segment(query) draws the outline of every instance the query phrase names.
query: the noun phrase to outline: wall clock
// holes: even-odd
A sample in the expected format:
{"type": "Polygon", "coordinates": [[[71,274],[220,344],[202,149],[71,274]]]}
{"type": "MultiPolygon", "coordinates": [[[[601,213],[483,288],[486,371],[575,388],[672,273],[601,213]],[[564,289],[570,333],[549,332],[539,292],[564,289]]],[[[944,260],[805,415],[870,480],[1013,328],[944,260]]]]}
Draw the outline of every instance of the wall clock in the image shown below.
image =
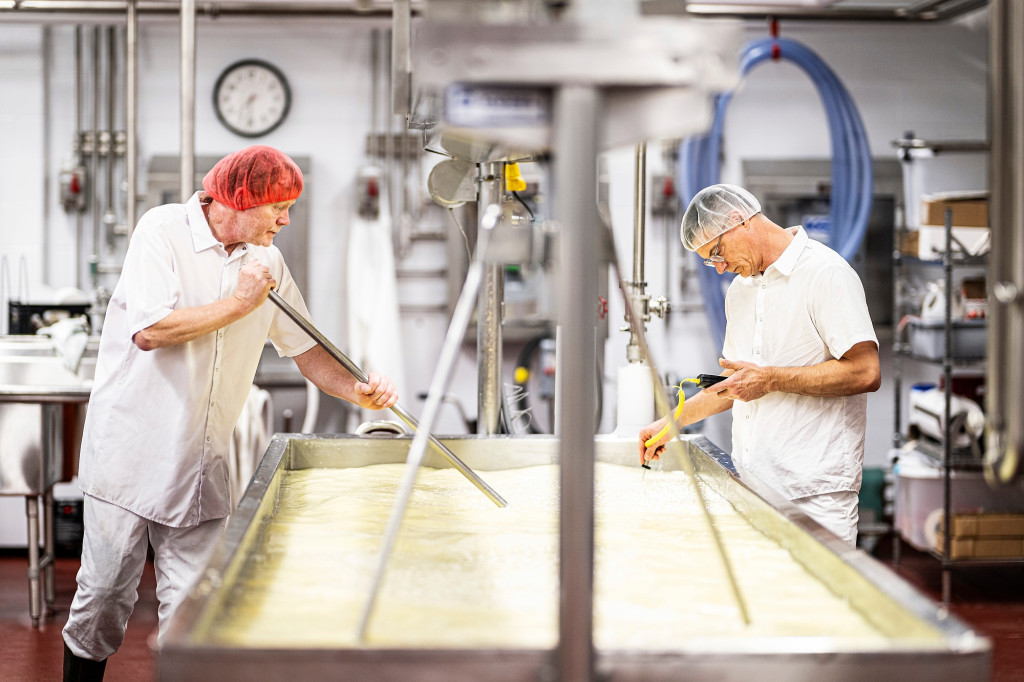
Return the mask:
{"type": "Polygon", "coordinates": [[[290,109],[291,95],[287,80],[277,68],[262,60],[248,59],[231,64],[219,76],[213,92],[214,106],[218,119],[231,131],[241,136],[253,138],[265,135],[278,127],[285,119],[290,109]]]}

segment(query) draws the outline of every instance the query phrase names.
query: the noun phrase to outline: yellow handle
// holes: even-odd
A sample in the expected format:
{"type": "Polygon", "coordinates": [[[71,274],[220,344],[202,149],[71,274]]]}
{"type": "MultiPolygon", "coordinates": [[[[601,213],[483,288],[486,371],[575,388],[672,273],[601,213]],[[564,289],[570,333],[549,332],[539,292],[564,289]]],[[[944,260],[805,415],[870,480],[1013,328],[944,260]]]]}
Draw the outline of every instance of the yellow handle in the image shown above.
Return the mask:
{"type": "MultiPolygon", "coordinates": [[[[699,383],[699,380],[695,378],[688,378],[680,382],[678,389],[678,404],[673,414],[673,420],[677,420],[681,414],[685,400],[685,396],[681,385],[686,382],[695,383],[699,383]]],[[[669,433],[671,427],[671,423],[666,423],[665,427],[654,436],[645,442],[645,447],[649,447],[669,433]]]]}

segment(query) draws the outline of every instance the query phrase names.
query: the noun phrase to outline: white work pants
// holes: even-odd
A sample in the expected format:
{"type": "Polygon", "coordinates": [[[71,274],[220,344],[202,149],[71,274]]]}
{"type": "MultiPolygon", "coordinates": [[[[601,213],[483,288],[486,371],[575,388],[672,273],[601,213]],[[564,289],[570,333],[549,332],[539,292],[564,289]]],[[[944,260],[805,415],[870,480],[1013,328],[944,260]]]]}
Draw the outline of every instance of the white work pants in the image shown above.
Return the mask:
{"type": "Polygon", "coordinates": [[[792,500],[803,512],[846,542],[855,547],[857,537],[859,514],[859,496],[857,492],[849,491],[843,491],[805,497],[792,500]]]}
{"type": "Polygon", "coordinates": [[[84,536],[81,568],[77,576],[78,587],[72,603],[68,621],[63,631],[64,640],[74,655],[91,660],[104,660],[116,651],[123,641],[128,619],[138,598],[137,589],[145,566],[148,544],[153,545],[159,625],[161,636],[174,610],[182,601],[223,531],[226,519],[211,520],[194,527],[176,528],[153,522],[119,507],[86,495],[84,502],[84,536]]]}

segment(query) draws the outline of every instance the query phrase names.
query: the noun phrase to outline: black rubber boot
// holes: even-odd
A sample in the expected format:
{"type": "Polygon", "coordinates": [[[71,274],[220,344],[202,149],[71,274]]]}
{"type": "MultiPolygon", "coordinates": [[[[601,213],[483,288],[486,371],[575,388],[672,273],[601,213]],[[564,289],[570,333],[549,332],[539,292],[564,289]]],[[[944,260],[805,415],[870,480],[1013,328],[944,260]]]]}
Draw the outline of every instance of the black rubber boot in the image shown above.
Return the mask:
{"type": "Polygon", "coordinates": [[[95,661],[78,657],[74,655],[65,642],[64,647],[63,682],[101,682],[103,678],[106,660],[95,661]]]}

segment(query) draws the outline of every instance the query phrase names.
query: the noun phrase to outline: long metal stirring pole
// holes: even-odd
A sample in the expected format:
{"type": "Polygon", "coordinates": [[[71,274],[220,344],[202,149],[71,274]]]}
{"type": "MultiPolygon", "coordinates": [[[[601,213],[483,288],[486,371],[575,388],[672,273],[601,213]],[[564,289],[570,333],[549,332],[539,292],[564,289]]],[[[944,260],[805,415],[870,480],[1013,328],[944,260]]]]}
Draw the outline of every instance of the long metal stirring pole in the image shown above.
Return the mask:
{"type": "Polygon", "coordinates": [[[496,224],[500,215],[500,208],[494,203],[487,208],[481,221],[474,258],[470,262],[465,282],[453,312],[452,319],[441,350],[440,358],[429,388],[423,415],[425,427],[416,433],[407,458],[405,471],[391,513],[367,600],[358,625],[357,637],[359,642],[364,641],[368,626],[391,551],[395,542],[416,477],[430,431],[433,427],[456,360],[459,348],[465,335],[484,274],[484,260],[491,231],[496,224]]]}
{"type": "MultiPolygon", "coordinates": [[[[615,269],[618,285],[623,298],[627,317],[640,349],[642,358],[646,360],[652,372],[655,395],[656,410],[658,414],[672,415],[661,387],[656,364],[652,356],[645,337],[645,331],[639,315],[633,307],[631,297],[627,291],[614,243],[614,238],[610,226],[606,226],[605,232],[608,255],[615,269]]],[[[750,624],[749,614],[729,559],[717,528],[705,503],[704,498],[696,479],[696,474],[688,455],[684,452],[680,460],[686,473],[692,484],[722,563],[742,619],[746,625],[750,624]]],[[[679,432],[674,419],[669,416],[668,423],[670,427],[671,439],[665,447],[679,447],[678,437],[679,432]]]]}
{"type": "MultiPolygon", "coordinates": [[[[429,444],[455,468],[467,478],[493,502],[500,507],[507,507],[507,502],[472,470],[444,445],[427,431],[421,431],[418,421],[396,403],[390,409],[400,419],[416,432],[418,438],[420,433],[426,433],[429,444]]],[[[286,302],[275,290],[270,290],[269,299],[275,304],[357,379],[361,382],[367,382],[367,375],[349,358],[340,351],[307,320],[286,302]]]]}

